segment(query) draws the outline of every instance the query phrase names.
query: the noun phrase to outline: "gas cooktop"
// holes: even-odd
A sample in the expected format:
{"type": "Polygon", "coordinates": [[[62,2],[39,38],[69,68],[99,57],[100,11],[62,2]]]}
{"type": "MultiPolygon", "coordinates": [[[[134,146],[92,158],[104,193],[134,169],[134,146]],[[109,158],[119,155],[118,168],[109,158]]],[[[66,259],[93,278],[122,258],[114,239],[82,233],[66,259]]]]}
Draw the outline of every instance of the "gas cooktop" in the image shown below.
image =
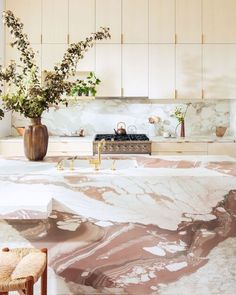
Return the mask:
{"type": "Polygon", "coordinates": [[[103,139],[105,139],[105,141],[149,141],[149,138],[144,134],[128,134],[124,135],[108,134],[97,134],[94,139],[95,141],[99,141],[103,139]]]}
{"type": "Polygon", "coordinates": [[[128,134],[124,135],[108,134],[97,134],[94,139],[93,146],[93,153],[96,154],[97,152],[98,146],[97,146],[99,141],[104,140],[105,140],[105,144],[102,148],[102,153],[107,154],[151,154],[151,142],[147,136],[148,135],[142,134],[128,134]]]}

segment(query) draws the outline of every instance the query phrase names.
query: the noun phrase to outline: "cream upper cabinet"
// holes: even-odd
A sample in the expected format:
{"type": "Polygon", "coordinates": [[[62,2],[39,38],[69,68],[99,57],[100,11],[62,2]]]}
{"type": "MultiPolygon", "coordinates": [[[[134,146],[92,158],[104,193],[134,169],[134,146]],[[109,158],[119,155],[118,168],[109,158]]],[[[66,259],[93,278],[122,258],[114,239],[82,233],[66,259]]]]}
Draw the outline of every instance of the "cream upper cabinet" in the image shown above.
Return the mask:
{"type": "Polygon", "coordinates": [[[202,41],[202,1],[200,0],[176,0],[176,42],[179,43],[201,43],[202,41]]]}
{"type": "Polygon", "coordinates": [[[148,45],[144,44],[125,44],[123,46],[122,75],[122,79],[123,95],[129,97],[129,96],[148,97],[148,45]]]}
{"type": "Polygon", "coordinates": [[[215,99],[236,99],[236,44],[203,44],[203,80],[204,98],[215,99]]]}
{"type": "Polygon", "coordinates": [[[202,99],[202,45],[198,44],[177,44],[176,47],[176,98],[185,99],[202,99]]]}
{"type": "Polygon", "coordinates": [[[171,99],[175,98],[175,45],[167,44],[150,44],[149,47],[149,99],[171,99]]]}
{"type": "Polygon", "coordinates": [[[43,9],[42,10],[42,39],[43,43],[67,43],[68,41],[68,0],[42,0],[43,9]]]}
{"type": "Polygon", "coordinates": [[[59,65],[61,63],[62,59],[63,56],[67,48],[67,44],[42,44],[42,71],[47,70],[47,71],[51,71],[53,70],[55,65],[59,65]]]}
{"type": "Polygon", "coordinates": [[[175,43],[175,0],[149,0],[149,43],[175,43]]]}
{"type": "Polygon", "coordinates": [[[75,43],[79,41],[83,40],[88,37],[95,31],[95,0],[69,0],[69,41],[75,43]]]}
{"type": "MultiPolygon", "coordinates": [[[[24,30],[27,35],[28,35],[30,43],[41,43],[41,0],[33,0],[35,1],[29,0],[7,0],[6,3],[6,10],[11,10],[15,15],[15,16],[19,17],[21,21],[24,25],[24,30]]],[[[10,34],[6,34],[6,42],[8,43],[12,41],[11,37],[10,39],[10,34]]]]}
{"type": "Polygon", "coordinates": [[[203,27],[204,43],[236,43],[236,0],[203,0],[203,27]]]}
{"type": "Polygon", "coordinates": [[[86,72],[95,71],[95,57],[96,53],[95,51],[95,47],[91,47],[93,48],[89,48],[89,49],[84,55],[83,59],[79,60],[77,68],[78,73],[79,72],[86,72]]]}
{"type": "Polygon", "coordinates": [[[111,39],[99,41],[99,43],[121,43],[121,20],[122,18],[121,13],[122,1],[120,0],[96,0],[96,28],[98,31],[100,27],[110,27],[111,39]]]}
{"type": "MultiPolygon", "coordinates": [[[[20,52],[15,47],[11,47],[7,44],[6,43],[7,48],[6,49],[5,58],[5,62],[7,66],[10,62],[12,60],[17,61],[15,62],[19,65],[23,65],[21,61],[20,60],[20,52]]],[[[38,66],[39,70],[39,74],[41,77],[41,44],[31,44],[31,48],[32,48],[35,54],[35,64],[38,66]]]]}
{"type": "Polygon", "coordinates": [[[97,96],[104,97],[109,96],[107,97],[112,97],[121,96],[121,45],[117,44],[96,44],[96,73],[97,77],[101,80],[101,84],[98,87],[98,91],[97,96]]]}
{"type": "Polygon", "coordinates": [[[146,0],[123,0],[122,3],[122,16],[123,24],[122,22],[123,34],[123,42],[126,43],[148,43],[148,1],[146,0]]]}

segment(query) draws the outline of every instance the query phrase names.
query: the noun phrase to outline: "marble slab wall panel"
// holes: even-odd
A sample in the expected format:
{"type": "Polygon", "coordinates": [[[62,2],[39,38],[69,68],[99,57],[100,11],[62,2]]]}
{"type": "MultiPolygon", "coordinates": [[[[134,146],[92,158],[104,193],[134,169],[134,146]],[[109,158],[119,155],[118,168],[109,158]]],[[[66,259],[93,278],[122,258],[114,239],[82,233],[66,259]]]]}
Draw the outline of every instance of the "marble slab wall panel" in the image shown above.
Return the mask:
{"type": "MultiPolygon", "coordinates": [[[[139,99],[109,99],[98,99],[90,101],[80,101],[71,105],[67,108],[63,107],[57,110],[52,109],[48,112],[44,112],[43,121],[48,127],[51,135],[68,135],[83,127],[88,135],[92,135],[96,133],[111,133],[116,126],[117,122],[124,121],[127,126],[134,125],[137,127],[137,131],[151,135],[161,135],[163,131],[169,131],[174,132],[177,124],[176,119],[170,116],[177,105],[182,105],[186,107],[186,103],[161,103],[157,101],[151,101],[139,99]],[[148,123],[148,117],[154,115],[161,117],[161,123],[155,126],[148,123]]],[[[230,127],[230,102],[226,100],[195,102],[189,107],[186,118],[186,136],[214,135],[214,127],[221,125],[230,127]]],[[[13,115],[13,125],[22,126],[26,124],[25,120],[17,115],[13,115]]],[[[228,127],[227,134],[232,133],[228,127]]]]}

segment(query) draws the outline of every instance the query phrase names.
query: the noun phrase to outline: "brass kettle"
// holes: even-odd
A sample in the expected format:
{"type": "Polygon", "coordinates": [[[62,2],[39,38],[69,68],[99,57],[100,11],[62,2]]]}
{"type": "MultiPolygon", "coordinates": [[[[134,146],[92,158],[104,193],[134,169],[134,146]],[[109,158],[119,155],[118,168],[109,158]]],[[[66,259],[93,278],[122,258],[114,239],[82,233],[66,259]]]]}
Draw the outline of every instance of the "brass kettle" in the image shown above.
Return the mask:
{"type": "Polygon", "coordinates": [[[114,129],[116,135],[124,135],[128,134],[126,132],[126,124],[124,122],[121,122],[117,123],[117,130],[114,129]]]}

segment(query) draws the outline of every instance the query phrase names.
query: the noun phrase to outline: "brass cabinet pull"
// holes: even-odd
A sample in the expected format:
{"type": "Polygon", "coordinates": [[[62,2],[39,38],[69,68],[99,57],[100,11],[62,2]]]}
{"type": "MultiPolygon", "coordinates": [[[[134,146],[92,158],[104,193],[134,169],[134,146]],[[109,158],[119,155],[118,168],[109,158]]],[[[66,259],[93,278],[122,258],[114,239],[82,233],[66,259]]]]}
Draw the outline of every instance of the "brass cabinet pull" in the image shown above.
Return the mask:
{"type": "Polygon", "coordinates": [[[179,98],[178,97],[178,92],[175,88],[175,99],[179,98]]]}
{"type": "Polygon", "coordinates": [[[175,34],[175,43],[176,45],[178,40],[177,39],[177,34],[175,34]]]}
{"type": "Polygon", "coordinates": [[[124,36],[122,32],[121,34],[121,44],[125,43],[124,42],[124,36]]]}
{"type": "Polygon", "coordinates": [[[202,88],[202,99],[204,99],[204,90],[202,88]]]}
{"type": "Polygon", "coordinates": [[[125,96],[124,95],[124,88],[121,88],[121,97],[125,96]]]}

